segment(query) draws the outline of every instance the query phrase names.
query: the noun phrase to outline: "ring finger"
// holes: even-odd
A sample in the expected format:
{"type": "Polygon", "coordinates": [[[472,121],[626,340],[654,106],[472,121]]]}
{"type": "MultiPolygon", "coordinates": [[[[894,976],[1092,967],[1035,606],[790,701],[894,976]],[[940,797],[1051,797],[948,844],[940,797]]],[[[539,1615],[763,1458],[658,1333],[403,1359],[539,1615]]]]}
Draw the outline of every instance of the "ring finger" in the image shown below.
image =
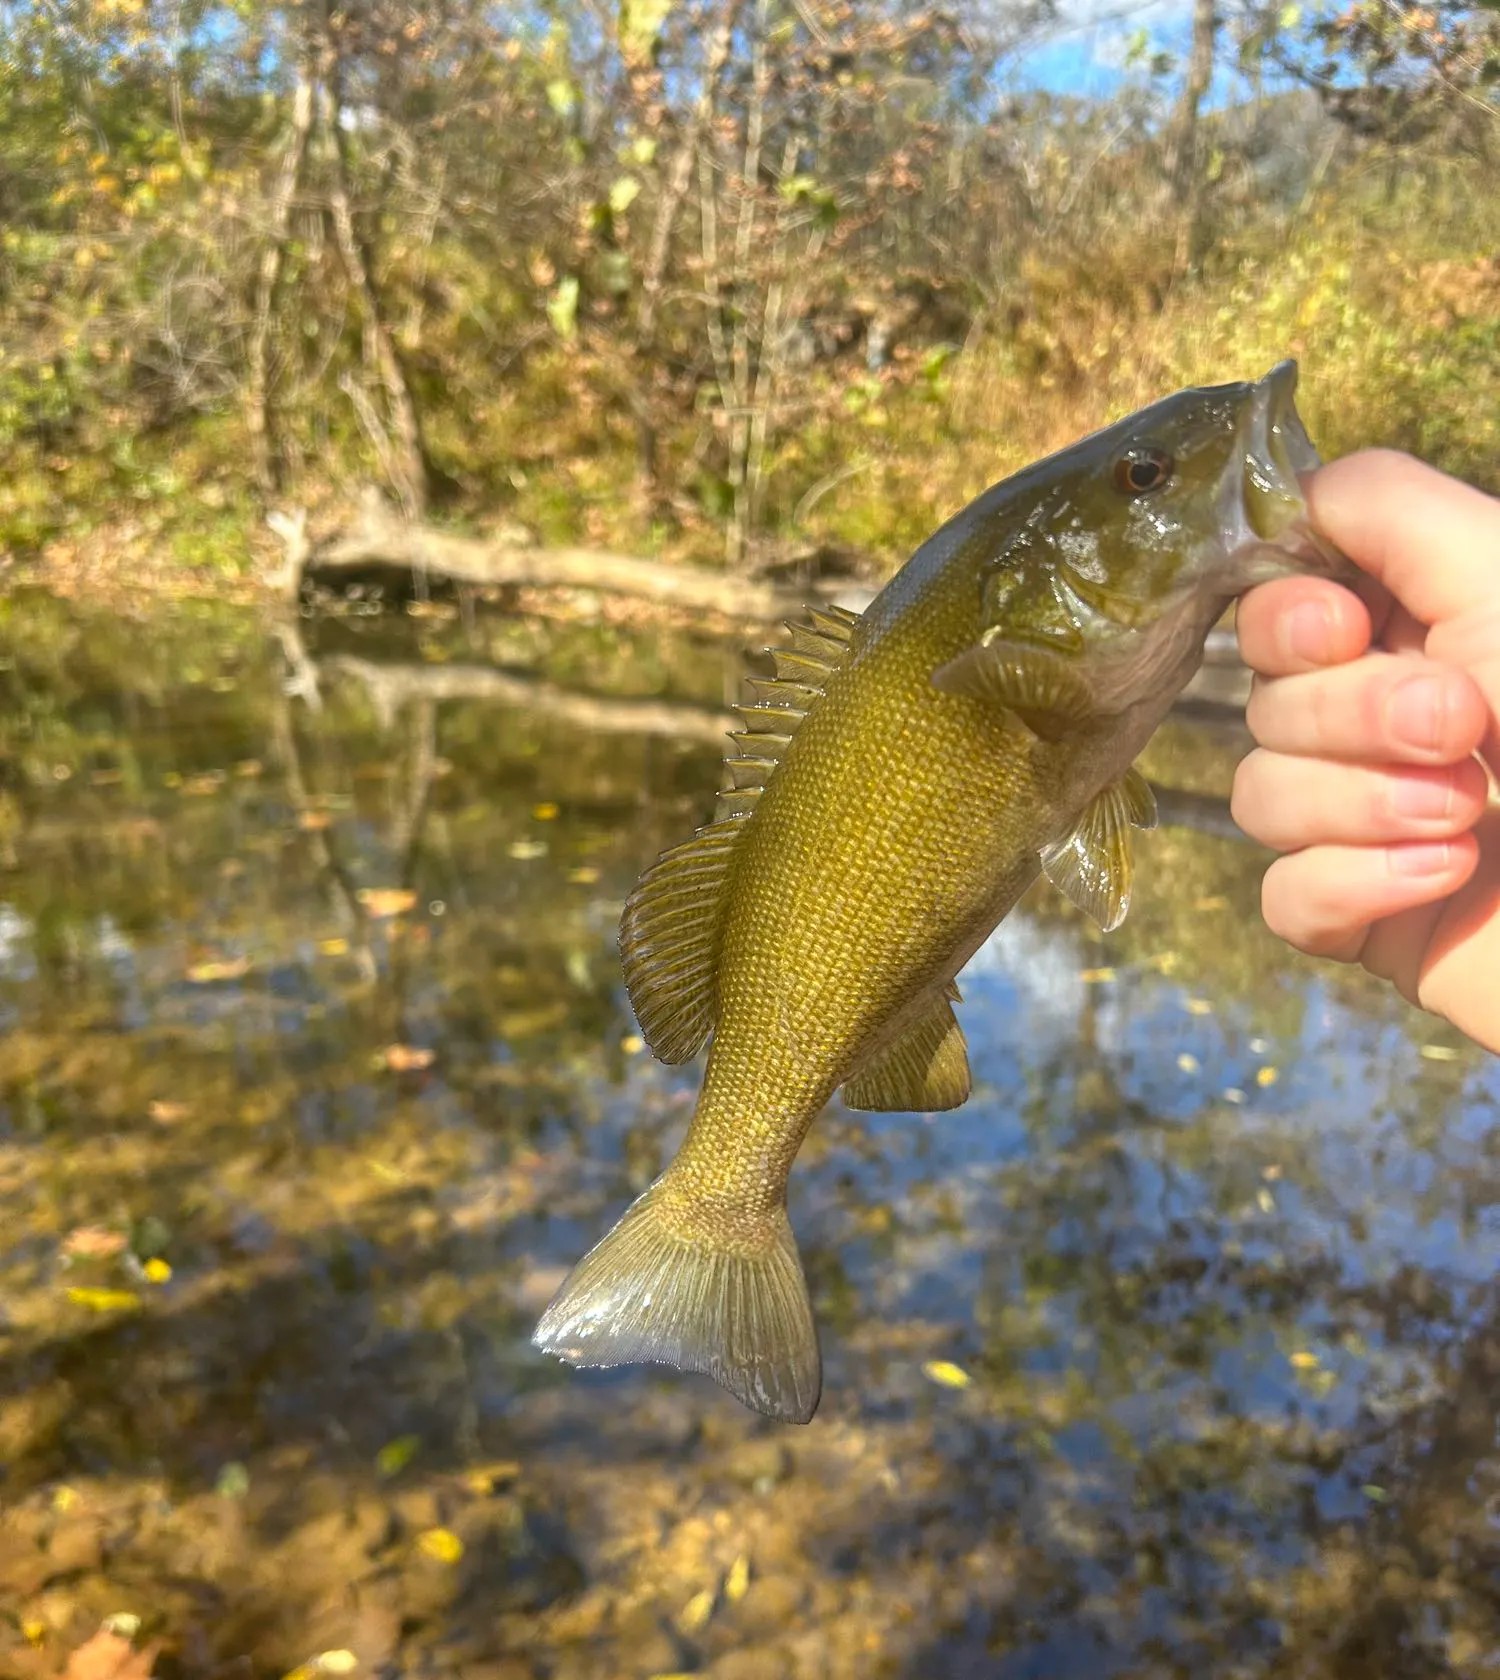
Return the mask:
{"type": "Polygon", "coordinates": [[[1365,844],[1448,837],[1466,831],[1478,820],[1487,800],[1487,778],[1475,760],[1465,760],[1454,766],[1373,768],[1320,759],[1296,758],[1258,748],[1239,764],[1235,777],[1230,814],[1249,836],[1281,852],[1319,844],[1365,844]]]}

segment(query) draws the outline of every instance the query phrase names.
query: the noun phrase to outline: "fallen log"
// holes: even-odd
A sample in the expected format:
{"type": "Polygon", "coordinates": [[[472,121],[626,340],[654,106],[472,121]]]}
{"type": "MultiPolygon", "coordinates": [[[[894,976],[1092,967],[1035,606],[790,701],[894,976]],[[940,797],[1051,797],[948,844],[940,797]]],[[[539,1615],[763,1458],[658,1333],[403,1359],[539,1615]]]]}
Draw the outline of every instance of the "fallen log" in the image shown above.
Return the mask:
{"type": "Polygon", "coordinates": [[[579,547],[532,547],[525,532],[506,529],[487,539],[458,535],[399,518],[378,495],[365,495],[352,522],[327,539],[314,543],[307,533],[305,513],[273,514],[267,522],[286,546],[286,559],[273,582],[295,601],[306,578],[378,566],[409,571],[416,579],[440,579],[474,587],[520,586],[590,590],[647,599],[664,606],[736,621],[768,624],[800,613],[807,602],[840,599],[852,593],[847,580],[819,580],[795,589],[681,565],[579,547]]]}

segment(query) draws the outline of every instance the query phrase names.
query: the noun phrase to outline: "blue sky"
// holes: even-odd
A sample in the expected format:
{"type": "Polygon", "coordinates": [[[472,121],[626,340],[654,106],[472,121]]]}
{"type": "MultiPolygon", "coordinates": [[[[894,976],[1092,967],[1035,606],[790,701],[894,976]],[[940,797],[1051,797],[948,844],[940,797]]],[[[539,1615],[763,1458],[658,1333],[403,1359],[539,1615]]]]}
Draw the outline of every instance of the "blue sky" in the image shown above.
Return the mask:
{"type": "MultiPolygon", "coordinates": [[[[1084,96],[1107,96],[1117,91],[1127,75],[1140,76],[1145,72],[1138,68],[1127,72],[1123,65],[1128,41],[1142,28],[1149,38],[1150,50],[1171,52],[1181,64],[1191,40],[1191,0],[1081,0],[1063,5],[1058,23],[1035,45],[1022,54],[1012,69],[1017,84],[1084,96]]],[[[1214,97],[1224,99],[1236,78],[1233,72],[1222,66],[1215,82],[1214,97]]]]}

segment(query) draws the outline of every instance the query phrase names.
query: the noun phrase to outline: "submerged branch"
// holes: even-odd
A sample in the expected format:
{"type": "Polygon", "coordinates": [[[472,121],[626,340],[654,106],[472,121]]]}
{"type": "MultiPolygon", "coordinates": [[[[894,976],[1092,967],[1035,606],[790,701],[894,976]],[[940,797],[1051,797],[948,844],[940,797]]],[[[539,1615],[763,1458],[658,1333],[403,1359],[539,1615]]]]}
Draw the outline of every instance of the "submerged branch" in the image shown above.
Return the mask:
{"type": "MultiPolygon", "coordinates": [[[[316,662],[321,675],[349,675],[366,687],[382,725],[388,728],[404,705],[445,700],[477,700],[532,710],[595,734],[653,734],[724,749],[727,733],[740,723],[730,712],[688,702],[608,696],[567,689],[547,681],[479,665],[382,663],[348,655],[328,655],[316,662]]],[[[1246,838],[1232,820],[1227,800],[1217,796],[1183,791],[1153,784],[1161,824],[1242,841],[1246,838]]]]}

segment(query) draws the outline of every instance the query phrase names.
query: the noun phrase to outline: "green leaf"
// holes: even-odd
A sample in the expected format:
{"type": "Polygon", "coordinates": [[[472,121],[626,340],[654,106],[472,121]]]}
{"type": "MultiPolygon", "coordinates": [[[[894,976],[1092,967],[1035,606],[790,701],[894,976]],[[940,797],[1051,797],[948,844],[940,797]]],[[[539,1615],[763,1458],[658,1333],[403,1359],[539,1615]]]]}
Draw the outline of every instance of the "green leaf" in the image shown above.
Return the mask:
{"type": "Polygon", "coordinates": [[[1301,8],[1299,4],[1289,3],[1282,6],[1278,13],[1277,18],[1278,27],[1288,31],[1296,28],[1301,19],[1301,8]]]}
{"type": "Polygon", "coordinates": [[[384,1478],[394,1477],[410,1462],[421,1446],[420,1436],[406,1435],[394,1439],[381,1448],[377,1454],[375,1462],[378,1474],[384,1478]]]}
{"type": "Polygon", "coordinates": [[[245,1497],[250,1487],[250,1476],[245,1466],[238,1462],[228,1462],[222,1468],[215,1482],[215,1492],[219,1497],[237,1499],[245,1497]]]}
{"type": "Polygon", "coordinates": [[[546,310],[549,322],[560,338],[570,342],[576,335],[577,310],[579,295],[579,283],[576,276],[566,276],[559,281],[547,303],[546,310]]]}
{"type": "Polygon", "coordinates": [[[673,0],[621,0],[619,16],[619,38],[622,51],[629,62],[639,62],[651,58],[662,28],[672,9],[673,0]]]}

